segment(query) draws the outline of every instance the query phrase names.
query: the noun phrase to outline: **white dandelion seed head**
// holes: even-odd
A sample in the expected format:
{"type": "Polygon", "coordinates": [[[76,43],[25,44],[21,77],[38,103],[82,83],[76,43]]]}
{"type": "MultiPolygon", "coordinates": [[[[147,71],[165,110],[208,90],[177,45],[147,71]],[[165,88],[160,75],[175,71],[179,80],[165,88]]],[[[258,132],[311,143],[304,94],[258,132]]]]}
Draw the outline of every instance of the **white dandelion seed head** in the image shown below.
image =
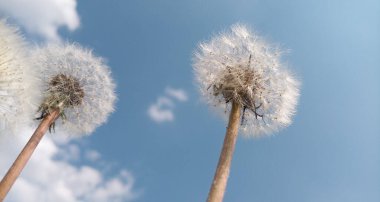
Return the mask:
{"type": "Polygon", "coordinates": [[[299,94],[299,83],[280,60],[281,53],[279,49],[269,45],[261,38],[250,31],[246,26],[240,24],[236,24],[231,27],[231,30],[220,34],[214,37],[209,41],[200,44],[195,54],[193,66],[198,84],[202,95],[208,103],[224,112],[231,110],[231,103],[236,102],[240,104],[242,108],[242,125],[240,129],[244,134],[257,137],[277,131],[291,124],[291,120],[296,110],[299,94]]]}
{"type": "Polygon", "coordinates": [[[5,20],[0,20],[0,126],[1,134],[7,131],[14,135],[23,126],[31,124],[31,121],[27,118],[32,115],[36,102],[36,94],[33,90],[36,86],[36,81],[33,69],[29,62],[26,51],[26,44],[23,39],[18,33],[18,29],[7,24],[5,20]]]}
{"type": "Polygon", "coordinates": [[[76,44],[67,44],[60,45],[49,45],[37,49],[34,54],[36,68],[39,68],[39,76],[42,82],[43,99],[41,99],[39,111],[48,112],[56,108],[60,109],[63,116],[56,121],[56,130],[63,131],[69,134],[78,136],[91,133],[100,125],[105,123],[110,113],[114,111],[114,106],[116,98],[115,91],[115,85],[112,79],[110,68],[107,66],[102,58],[94,56],[91,51],[81,47],[76,44]]]}

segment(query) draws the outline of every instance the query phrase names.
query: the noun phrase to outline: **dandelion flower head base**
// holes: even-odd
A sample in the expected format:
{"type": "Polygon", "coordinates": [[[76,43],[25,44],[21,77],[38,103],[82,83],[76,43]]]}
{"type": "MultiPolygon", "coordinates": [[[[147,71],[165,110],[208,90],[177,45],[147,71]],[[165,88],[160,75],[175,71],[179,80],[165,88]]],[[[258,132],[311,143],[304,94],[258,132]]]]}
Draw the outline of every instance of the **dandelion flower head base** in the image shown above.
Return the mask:
{"type": "MultiPolygon", "coordinates": [[[[63,74],[59,74],[52,77],[49,83],[49,86],[46,94],[48,95],[40,106],[38,110],[42,115],[36,119],[40,120],[44,118],[48,115],[54,110],[59,110],[60,117],[64,120],[66,119],[64,112],[64,109],[81,105],[85,94],[83,89],[80,84],[78,79],[72,76],[63,74]]],[[[55,125],[54,121],[49,128],[49,132],[55,125]]]]}
{"type": "Polygon", "coordinates": [[[213,96],[222,96],[226,104],[231,102],[235,102],[241,105],[243,110],[242,117],[241,125],[245,124],[244,123],[244,116],[247,109],[254,113],[256,119],[261,118],[264,122],[264,115],[262,111],[262,107],[263,103],[261,102],[263,93],[265,90],[264,86],[261,83],[262,78],[259,72],[255,72],[253,69],[249,68],[252,56],[250,56],[247,63],[247,67],[233,67],[227,66],[220,74],[217,78],[220,78],[211,85],[209,89],[212,87],[212,92],[213,96]]]}

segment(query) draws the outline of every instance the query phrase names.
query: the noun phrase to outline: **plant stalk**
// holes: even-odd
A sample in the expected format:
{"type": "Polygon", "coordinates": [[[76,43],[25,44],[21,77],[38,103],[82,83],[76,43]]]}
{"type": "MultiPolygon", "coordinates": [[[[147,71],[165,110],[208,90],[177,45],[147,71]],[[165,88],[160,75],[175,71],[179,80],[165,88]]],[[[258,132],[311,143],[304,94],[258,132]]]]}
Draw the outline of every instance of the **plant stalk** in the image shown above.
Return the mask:
{"type": "Polygon", "coordinates": [[[223,146],[216,171],[213,182],[210,189],[208,197],[207,202],[222,202],[227,184],[227,182],[230,170],[231,163],[236,142],[237,138],[240,121],[241,109],[241,105],[235,102],[232,103],[232,108],[230,113],[228,126],[227,128],[223,146]]]}
{"type": "Polygon", "coordinates": [[[12,186],[18,177],[30,158],[40,141],[49,128],[50,125],[58,118],[59,114],[59,110],[57,109],[48,114],[41,122],[29,140],[8,171],[1,181],[0,184],[0,202],[3,201],[6,196],[10,190],[12,186]]]}

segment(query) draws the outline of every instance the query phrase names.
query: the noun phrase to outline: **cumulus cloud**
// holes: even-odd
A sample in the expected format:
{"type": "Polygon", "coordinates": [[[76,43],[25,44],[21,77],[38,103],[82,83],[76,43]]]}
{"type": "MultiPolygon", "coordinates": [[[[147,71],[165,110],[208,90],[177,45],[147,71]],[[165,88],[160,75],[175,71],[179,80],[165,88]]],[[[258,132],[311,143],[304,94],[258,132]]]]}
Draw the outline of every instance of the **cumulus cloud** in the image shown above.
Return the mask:
{"type": "Polygon", "coordinates": [[[184,102],[188,100],[188,97],[185,91],[181,89],[176,89],[169,87],[168,86],[165,90],[165,95],[159,97],[155,103],[149,106],[148,111],[147,111],[150,118],[154,121],[158,123],[169,122],[174,121],[175,117],[173,111],[176,105],[173,99],[173,98],[177,100],[177,101],[184,102]]]}
{"type": "Polygon", "coordinates": [[[166,97],[160,97],[156,102],[150,106],[148,110],[148,114],[152,120],[158,123],[165,122],[169,122],[174,120],[174,115],[172,111],[172,109],[174,106],[173,102],[168,98],[166,97]]]}
{"type": "Polygon", "coordinates": [[[57,42],[61,40],[58,32],[58,28],[65,27],[69,30],[72,31],[78,28],[80,24],[80,20],[76,8],[77,4],[76,0],[4,0],[0,0],[0,12],[2,15],[2,17],[8,17],[17,21],[21,25],[30,33],[41,37],[49,41],[53,41],[57,42]]]}
{"type": "MultiPolygon", "coordinates": [[[[32,157],[8,195],[6,201],[11,202],[34,201],[48,202],[49,201],[61,202],[68,201],[89,201],[93,202],[102,201],[129,201],[137,197],[138,194],[134,191],[134,177],[128,170],[122,170],[111,176],[108,176],[99,169],[93,166],[80,164],[82,153],[86,154],[88,150],[78,147],[75,143],[69,142],[62,144],[58,144],[47,134],[40,143],[32,157]],[[64,156],[62,153],[68,153],[64,156]]],[[[11,136],[5,136],[0,133],[0,176],[3,176],[27,140],[27,138],[22,138],[11,136]]],[[[90,150],[92,154],[97,151],[90,150]]],[[[100,159],[100,154],[95,158],[100,159]]],[[[23,136],[28,138],[28,135],[23,136]]]]}

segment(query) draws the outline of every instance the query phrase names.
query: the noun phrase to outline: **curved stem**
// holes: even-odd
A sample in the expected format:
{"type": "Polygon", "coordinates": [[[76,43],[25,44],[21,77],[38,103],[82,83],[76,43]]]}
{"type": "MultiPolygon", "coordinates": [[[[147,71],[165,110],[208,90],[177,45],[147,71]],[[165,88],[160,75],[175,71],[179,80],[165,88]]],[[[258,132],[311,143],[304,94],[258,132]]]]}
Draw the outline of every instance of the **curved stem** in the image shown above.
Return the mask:
{"type": "Polygon", "coordinates": [[[225,137],[223,146],[216,171],[213,182],[211,186],[207,201],[210,202],[222,202],[227,184],[228,177],[229,175],[231,162],[237,138],[240,121],[241,105],[233,101],[232,107],[229,118],[229,121],[225,137]]]}
{"type": "Polygon", "coordinates": [[[40,141],[48,129],[51,124],[58,118],[59,114],[59,110],[55,110],[47,115],[41,122],[17,158],[6,174],[3,178],[0,183],[0,201],[3,201],[7,194],[18,177],[30,158],[40,141]]]}

